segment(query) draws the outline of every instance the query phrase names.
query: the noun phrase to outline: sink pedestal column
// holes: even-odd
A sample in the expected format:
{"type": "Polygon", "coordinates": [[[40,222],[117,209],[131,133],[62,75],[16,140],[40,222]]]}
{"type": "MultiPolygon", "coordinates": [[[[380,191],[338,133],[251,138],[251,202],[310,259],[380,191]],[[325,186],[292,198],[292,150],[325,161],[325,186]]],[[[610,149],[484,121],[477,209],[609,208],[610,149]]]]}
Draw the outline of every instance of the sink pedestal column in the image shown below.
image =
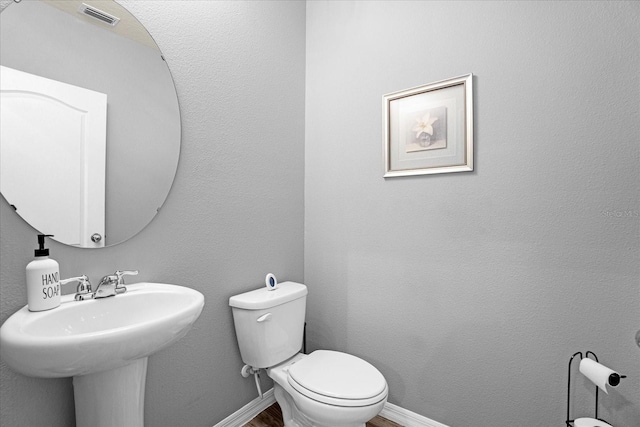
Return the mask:
{"type": "Polygon", "coordinates": [[[146,357],[119,368],[91,374],[73,377],[73,382],[75,402],[76,427],[110,427],[115,426],[144,427],[144,407],[145,387],[148,357],[146,357]]]}

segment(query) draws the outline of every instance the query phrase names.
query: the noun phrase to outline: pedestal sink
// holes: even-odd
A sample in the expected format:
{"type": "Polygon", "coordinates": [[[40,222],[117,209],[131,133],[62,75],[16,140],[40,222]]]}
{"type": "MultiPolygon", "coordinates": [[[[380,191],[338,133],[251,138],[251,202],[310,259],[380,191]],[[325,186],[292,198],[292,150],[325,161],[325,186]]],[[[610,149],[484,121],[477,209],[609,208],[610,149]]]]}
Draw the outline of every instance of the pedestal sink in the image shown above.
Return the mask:
{"type": "Polygon", "coordinates": [[[200,292],[182,286],[154,283],[127,284],[127,293],[97,300],[75,301],[72,295],[63,296],[61,307],[41,312],[29,312],[26,306],[11,316],[0,328],[0,356],[13,370],[28,376],[46,378],[73,377],[77,427],[95,427],[120,426],[143,427],[145,381],[148,356],[172,344],[185,335],[199,316],[204,306],[204,297],[200,292]]]}

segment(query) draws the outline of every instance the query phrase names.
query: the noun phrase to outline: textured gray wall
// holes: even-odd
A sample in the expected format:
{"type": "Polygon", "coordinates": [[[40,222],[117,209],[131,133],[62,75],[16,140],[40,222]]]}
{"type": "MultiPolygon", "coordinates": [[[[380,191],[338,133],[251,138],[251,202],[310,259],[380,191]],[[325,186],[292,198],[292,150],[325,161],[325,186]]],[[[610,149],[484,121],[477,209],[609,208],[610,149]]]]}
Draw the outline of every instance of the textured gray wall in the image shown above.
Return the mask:
{"type": "MultiPolygon", "coordinates": [[[[574,352],[592,350],[606,363],[630,375],[617,389],[601,397],[601,414],[617,427],[640,426],[640,350],[634,343],[634,334],[640,327],[639,143],[640,131],[640,2],[330,2],[312,1],[307,3],[305,197],[305,279],[309,289],[308,330],[312,348],[331,348],[353,352],[377,365],[389,381],[391,402],[453,427],[560,426],[565,420],[567,360],[574,352]],[[383,180],[381,101],[382,94],[474,72],[475,96],[476,168],[474,172],[383,180]]],[[[578,416],[592,415],[593,388],[582,378],[574,382],[576,393],[589,398],[578,402],[578,416]]]]}
{"type": "MultiPolygon", "coordinates": [[[[276,273],[280,279],[303,281],[304,77],[305,4],[301,2],[236,2],[128,1],[122,3],[147,27],[166,57],[176,83],[182,114],[182,143],[180,163],[174,185],[162,211],[142,233],[121,245],[99,250],[83,250],[50,243],[52,257],[58,261],[64,278],[86,272],[94,283],[103,275],[118,269],[139,268],[138,279],[179,284],[200,290],[206,298],[205,309],[191,332],[178,343],[150,358],[147,385],[146,425],[153,426],[212,426],[257,396],[252,380],[245,380],[239,374],[242,364],[237,347],[228,297],[261,285],[267,272],[276,273]]],[[[72,426],[74,422],[71,379],[41,380],[17,375],[0,361],[0,426],[72,426]]],[[[32,258],[36,232],[16,216],[3,199],[0,203],[0,323],[26,303],[24,268],[32,258]]]]}

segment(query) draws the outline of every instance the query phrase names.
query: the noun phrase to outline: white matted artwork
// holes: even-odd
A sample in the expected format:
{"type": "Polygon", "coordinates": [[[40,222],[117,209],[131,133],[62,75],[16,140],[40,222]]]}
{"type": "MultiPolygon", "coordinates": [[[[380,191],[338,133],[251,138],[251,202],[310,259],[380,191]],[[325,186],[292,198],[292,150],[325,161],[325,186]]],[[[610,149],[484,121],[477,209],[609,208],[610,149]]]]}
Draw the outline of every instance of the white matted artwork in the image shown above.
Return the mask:
{"type": "Polygon", "coordinates": [[[385,177],[392,177],[466,171],[473,171],[473,119],[472,74],[467,75],[389,94],[383,96],[384,126],[385,177]]]}

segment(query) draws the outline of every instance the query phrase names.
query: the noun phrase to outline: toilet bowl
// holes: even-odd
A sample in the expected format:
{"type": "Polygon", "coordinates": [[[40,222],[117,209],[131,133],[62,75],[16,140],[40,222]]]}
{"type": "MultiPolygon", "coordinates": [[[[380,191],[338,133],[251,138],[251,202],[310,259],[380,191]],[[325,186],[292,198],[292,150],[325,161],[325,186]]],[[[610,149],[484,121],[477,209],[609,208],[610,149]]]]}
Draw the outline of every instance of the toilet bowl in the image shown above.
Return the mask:
{"type": "Polygon", "coordinates": [[[373,365],[358,357],[337,351],[317,350],[307,356],[299,352],[302,346],[307,290],[306,286],[295,282],[283,282],[274,290],[263,288],[231,297],[229,303],[232,308],[237,338],[243,361],[254,370],[264,368],[273,380],[275,397],[282,410],[285,427],[365,427],[365,423],[380,413],[387,400],[388,388],[385,378],[373,365]]]}
{"type": "Polygon", "coordinates": [[[364,427],[365,423],[379,414],[387,400],[388,390],[386,381],[380,372],[366,361],[345,353],[323,350],[318,350],[308,355],[299,354],[277,366],[267,369],[267,374],[274,380],[275,396],[282,410],[286,427],[364,427]]]}

